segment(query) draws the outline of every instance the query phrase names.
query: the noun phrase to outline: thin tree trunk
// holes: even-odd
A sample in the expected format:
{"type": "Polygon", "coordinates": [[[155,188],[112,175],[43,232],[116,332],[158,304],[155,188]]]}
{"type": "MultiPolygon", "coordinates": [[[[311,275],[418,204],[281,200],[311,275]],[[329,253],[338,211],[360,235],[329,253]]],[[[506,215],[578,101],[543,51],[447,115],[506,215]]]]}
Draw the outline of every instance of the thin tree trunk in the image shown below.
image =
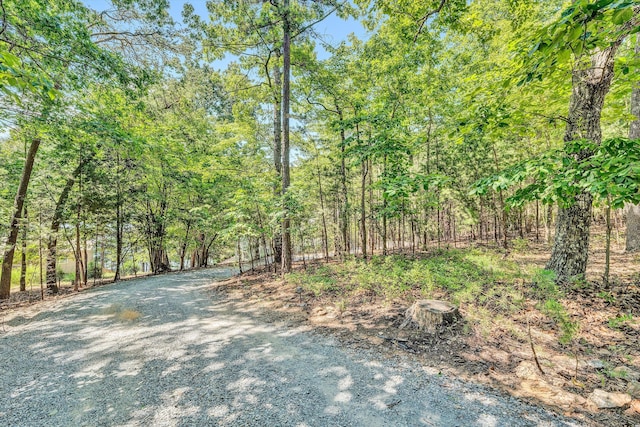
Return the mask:
{"type": "Polygon", "coordinates": [[[342,247],[343,251],[340,255],[342,259],[350,252],[348,233],[348,211],[349,213],[346,168],[346,139],[343,120],[344,121],[343,113],[341,109],[338,105],[335,105],[340,122],[340,202],[339,223],[342,241],[342,247]]]}
{"type": "Polygon", "coordinates": [[[252,272],[255,270],[254,259],[254,252],[253,248],[252,239],[251,237],[248,237],[248,247],[250,259],[251,270],[252,272]]]}
{"type": "MultiPolygon", "coordinates": [[[[383,198],[383,208],[382,217],[383,221],[382,234],[381,239],[382,237],[382,248],[383,256],[386,256],[388,252],[387,249],[387,199],[383,194],[382,200],[383,198]]],[[[387,156],[385,153],[383,160],[383,177],[386,172],[387,164],[387,156]]]]}
{"type": "MultiPolygon", "coordinates": [[[[265,234],[263,221],[259,205],[256,205],[256,209],[258,220],[258,224],[261,231],[259,245],[262,245],[264,256],[264,264],[266,268],[268,266],[268,262],[269,255],[268,257],[267,243],[265,234]]],[[[258,249],[259,252],[259,246],[258,249]]]]}
{"type": "Polygon", "coordinates": [[[612,225],[611,220],[611,216],[610,197],[608,197],[607,204],[605,208],[606,233],[605,244],[605,268],[603,276],[603,279],[606,290],[609,288],[610,262],[611,238],[612,225]]]}
{"type": "Polygon", "coordinates": [[[241,251],[240,238],[237,239],[237,244],[236,248],[237,252],[237,259],[239,271],[242,275],[243,271],[242,266],[242,256],[241,251]]]}
{"type": "Polygon", "coordinates": [[[545,224],[545,239],[546,243],[550,245],[552,242],[552,237],[551,233],[552,221],[553,213],[552,204],[548,204],[547,207],[546,211],[545,224]]]}
{"type": "Polygon", "coordinates": [[[190,233],[191,221],[192,220],[187,220],[186,223],[186,227],[185,236],[183,240],[183,242],[181,246],[180,259],[180,271],[184,271],[185,258],[187,249],[189,233],[190,233]]]}
{"type": "MultiPolygon", "coordinates": [[[[369,195],[368,194],[369,209],[370,213],[371,211],[369,227],[370,233],[370,250],[369,254],[373,257],[375,249],[375,231],[373,209],[373,176],[372,162],[370,158],[368,161],[368,179],[369,195]]],[[[370,141],[370,135],[369,138],[370,141]]]]}
{"type": "Polygon", "coordinates": [[[80,221],[80,203],[78,203],[77,212],[76,222],[75,227],[75,248],[74,252],[75,260],[75,276],[73,284],[73,291],[79,291],[79,286],[82,280],[81,277],[82,266],[81,265],[81,252],[80,221]]]}
{"type": "Polygon", "coordinates": [[[35,158],[41,141],[35,138],[31,143],[28,151],[23,172],[14,202],[13,214],[10,223],[5,252],[3,257],[2,270],[0,278],[0,299],[8,299],[10,295],[12,268],[15,250],[19,229],[19,222],[27,192],[35,158]]]}
{"type": "Polygon", "coordinates": [[[27,242],[28,216],[27,208],[24,206],[22,218],[23,217],[22,231],[21,242],[22,246],[21,255],[21,264],[20,287],[20,291],[25,293],[26,289],[26,280],[27,264],[26,260],[27,242]]]}
{"type": "Polygon", "coordinates": [[[452,230],[454,243],[454,247],[457,247],[456,225],[455,215],[455,211],[454,213],[452,209],[452,230]]]}
{"type": "Polygon", "coordinates": [[[83,266],[83,286],[87,287],[88,279],[88,256],[87,239],[86,224],[83,220],[83,227],[84,231],[83,236],[83,250],[82,254],[83,266]]]}
{"type": "Polygon", "coordinates": [[[116,204],[116,269],[114,277],[114,282],[120,280],[120,274],[122,261],[123,233],[124,222],[122,212],[122,195],[120,177],[121,172],[120,163],[120,157],[119,153],[116,153],[116,204]]]}
{"type": "Polygon", "coordinates": [[[290,123],[290,85],[291,49],[290,19],[289,0],[283,0],[283,7],[284,8],[283,27],[284,36],[283,45],[283,125],[282,181],[282,192],[285,200],[283,224],[282,261],[282,267],[283,273],[290,273],[292,266],[292,255],[290,221],[290,214],[287,200],[290,183],[290,131],[289,127],[290,123]]]}
{"type": "MultiPolygon", "coordinates": [[[[280,54],[279,48],[275,53],[276,55],[276,64],[273,70],[275,87],[273,91],[274,95],[274,164],[277,176],[279,182],[274,189],[274,193],[278,199],[282,196],[282,136],[282,127],[283,123],[282,108],[282,95],[283,89],[279,62],[280,54]]],[[[282,230],[277,230],[273,240],[274,264],[282,264],[282,230]]]]}
{"type": "MultiPolygon", "coordinates": [[[[504,249],[508,248],[507,223],[507,215],[504,201],[503,190],[498,191],[500,206],[501,214],[501,225],[503,233],[503,240],[502,245],[504,249]]],[[[500,166],[498,161],[495,143],[492,147],[495,166],[496,173],[500,170],[499,165],[500,166]]]]}
{"type": "Polygon", "coordinates": [[[44,298],[44,292],[43,283],[44,285],[43,276],[43,253],[42,230],[42,212],[40,207],[39,212],[39,237],[38,241],[39,261],[39,277],[41,296],[41,300],[45,299],[44,298]]]}
{"type": "MultiPolygon", "coordinates": [[[[366,214],[366,183],[368,172],[368,166],[367,159],[364,159],[361,163],[361,194],[360,206],[361,210],[360,217],[361,228],[360,226],[362,253],[363,258],[366,262],[367,258],[367,237],[366,214]]],[[[356,124],[356,135],[359,145],[360,143],[360,131],[359,124],[356,124]]]]}
{"type": "Polygon", "coordinates": [[[319,193],[321,213],[322,227],[322,231],[323,249],[325,261],[329,260],[328,238],[328,234],[326,221],[325,204],[324,195],[321,178],[320,169],[318,162],[319,153],[316,146],[316,165],[319,193]]]}
{"type": "Polygon", "coordinates": [[[539,242],[540,240],[540,204],[536,199],[536,242],[539,242]]]}

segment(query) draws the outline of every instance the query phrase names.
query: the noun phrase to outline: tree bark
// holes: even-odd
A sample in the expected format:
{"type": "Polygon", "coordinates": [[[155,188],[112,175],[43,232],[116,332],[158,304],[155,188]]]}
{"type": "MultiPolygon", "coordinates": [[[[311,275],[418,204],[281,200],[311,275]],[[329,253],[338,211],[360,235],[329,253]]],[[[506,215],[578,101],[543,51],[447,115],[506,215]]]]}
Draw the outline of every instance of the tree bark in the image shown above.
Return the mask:
{"type": "MultiPolygon", "coordinates": [[[[282,109],[282,91],[283,91],[279,61],[281,51],[277,50],[276,55],[277,61],[273,70],[274,76],[274,139],[274,164],[276,171],[278,180],[282,183],[282,126],[283,122],[282,109]]],[[[274,264],[282,264],[282,231],[278,230],[274,236],[274,264]]],[[[274,190],[276,197],[280,197],[282,193],[280,184],[277,184],[274,190]]]]}
{"type": "Polygon", "coordinates": [[[283,30],[284,34],[283,45],[283,104],[282,106],[283,112],[282,177],[282,191],[284,199],[284,217],[282,223],[282,267],[283,273],[290,273],[292,266],[292,255],[291,238],[289,209],[287,200],[290,183],[290,164],[289,160],[290,152],[290,122],[289,118],[290,114],[290,79],[291,55],[290,48],[291,41],[289,0],[284,0],[283,5],[284,10],[283,23],[283,30]]]}
{"type": "MultiPolygon", "coordinates": [[[[628,204],[626,207],[626,214],[627,224],[625,248],[627,252],[636,252],[640,251],[640,205],[634,205],[628,204]]],[[[631,113],[636,119],[630,124],[629,139],[640,139],[640,81],[636,81],[631,96],[631,113]]],[[[636,45],[635,50],[636,58],[640,58],[640,34],[636,39],[636,45]]]]}
{"type": "Polygon", "coordinates": [[[52,292],[57,293],[57,236],[65,206],[69,196],[77,177],[83,165],[79,164],[74,171],[71,177],[67,181],[59,197],[55,207],[51,225],[47,248],[46,275],[46,285],[52,292]]]}
{"type": "MultiPolygon", "coordinates": [[[[320,205],[321,210],[322,230],[322,235],[323,255],[327,263],[329,259],[328,238],[328,233],[327,229],[325,208],[324,195],[320,170],[319,166],[317,166],[317,175],[319,191],[320,205]]],[[[317,158],[319,155],[318,153],[316,159],[316,165],[317,163],[317,158]]],[[[317,147],[316,150],[317,153],[317,147]]]]}
{"type": "Polygon", "coordinates": [[[78,202],[76,221],[75,228],[75,248],[74,252],[75,260],[75,276],[73,286],[74,291],[79,291],[79,285],[83,282],[82,275],[83,270],[82,261],[80,226],[81,206],[78,202]]]}
{"type": "MultiPolygon", "coordinates": [[[[604,99],[610,87],[614,72],[614,58],[619,42],[593,55],[587,67],[576,66],[572,78],[572,92],[569,108],[569,114],[565,131],[564,142],[585,138],[597,144],[601,142],[600,118],[604,99]]],[[[592,195],[585,192],[577,196],[574,204],[568,207],[559,206],[554,245],[551,256],[546,268],[555,271],[558,281],[565,281],[575,276],[584,276],[587,267],[592,203],[592,195]]],[[[585,160],[593,154],[584,150],[575,156],[578,161],[585,160]]]]}
{"type": "Polygon", "coordinates": [[[0,299],[8,299],[10,295],[12,267],[15,250],[19,229],[19,221],[23,208],[36,155],[41,141],[35,138],[31,143],[28,151],[23,172],[15,199],[13,213],[10,223],[9,234],[3,259],[2,268],[2,272],[0,278],[0,299]]]}
{"type": "Polygon", "coordinates": [[[27,242],[28,216],[27,209],[28,208],[24,207],[22,216],[23,220],[22,228],[21,245],[22,248],[21,253],[21,263],[20,286],[20,291],[25,293],[26,289],[26,276],[27,264],[26,260],[27,242]]]}
{"type": "Polygon", "coordinates": [[[367,163],[364,159],[361,164],[361,186],[360,203],[361,211],[360,215],[361,229],[361,237],[362,255],[364,260],[367,260],[367,240],[366,217],[366,181],[368,172],[367,167],[367,163]]]}
{"type": "Polygon", "coordinates": [[[349,213],[348,196],[346,170],[346,153],[346,138],[345,134],[343,113],[340,107],[336,103],[335,107],[340,121],[340,199],[339,226],[342,240],[342,244],[340,256],[343,260],[350,252],[350,249],[348,233],[348,217],[349,213]]]}
{"type": "Polygon", "coordinates": [[[116,213],[116,267],[113,281],[115,282],[120,280],[121,270],[123,259],[122,255],[123,245],[124,220],[123,215],[123,203],[121,179],[121,175],[122,171],[120,153],[116,151],[116,213]]]}

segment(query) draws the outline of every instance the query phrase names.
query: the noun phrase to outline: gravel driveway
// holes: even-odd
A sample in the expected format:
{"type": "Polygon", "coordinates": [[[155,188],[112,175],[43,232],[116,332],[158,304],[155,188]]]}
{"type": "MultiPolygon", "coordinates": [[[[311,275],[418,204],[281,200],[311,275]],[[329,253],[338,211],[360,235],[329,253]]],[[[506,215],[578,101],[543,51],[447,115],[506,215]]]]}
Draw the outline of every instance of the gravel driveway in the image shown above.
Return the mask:
{"type": "Polygon", "coordinates": [[[336,340],[282,323],[263,324],[249,309],[240,310],[221,296],[213,297],[205,290],[213,280],[231,275],[231,270],[215,269],[134,280],[90,290],[74,296],[9,314],[0,330],[0,426],[424,426],[535,426],[578,425],[541,409],[483,387],[453,379],[406,360],[388,360],[373,352],[343,348],[336,340]]]}

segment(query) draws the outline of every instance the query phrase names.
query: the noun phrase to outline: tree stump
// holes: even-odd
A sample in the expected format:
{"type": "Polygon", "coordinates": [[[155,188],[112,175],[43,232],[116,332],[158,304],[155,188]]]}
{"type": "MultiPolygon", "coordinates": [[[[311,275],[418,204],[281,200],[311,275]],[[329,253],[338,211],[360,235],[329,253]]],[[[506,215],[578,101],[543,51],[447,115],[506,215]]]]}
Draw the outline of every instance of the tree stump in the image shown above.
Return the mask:
{"type": "Polygon", "coordinates": [[[402,329],[411,324],[415,325],[418,329],[433,332],[441,325],[448,325],[456,322],[461,316],[457,307],[445,301],[435,300],[418,300],[406,311],[405,315],[406,319],[399,328],[402,329]]]}

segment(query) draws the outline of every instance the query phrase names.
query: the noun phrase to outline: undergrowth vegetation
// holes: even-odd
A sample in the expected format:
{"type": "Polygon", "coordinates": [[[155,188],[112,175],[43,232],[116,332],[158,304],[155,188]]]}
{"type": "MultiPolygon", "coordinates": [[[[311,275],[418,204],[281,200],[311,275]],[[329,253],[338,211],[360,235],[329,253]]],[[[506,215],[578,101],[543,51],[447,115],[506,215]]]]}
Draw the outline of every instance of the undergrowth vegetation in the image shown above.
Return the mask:
{"type": "Polygon", "coordinates": [[[399,299],[409,302],[419,298],[448,300],[465,308],[470,319],[489,327],[503,316],[509,316],[525,308],[527,302],[533,303],[539,311],[554,321],[560,332],[559,341],[564,344],[569,343],[578,331],[578,323],[574,321],[561,303],[564,293],[556,284],[553,272],[532,267],[524,267],[495,251],[473,248],[468,249],[442,250],[414,257],[406,255],[376,256],[366,262],[361,259],[350,259],[343,263],[333,263],[311,266],[307,270],[293,272],[286,276],[287,281],[318,297],[324,296],[341,298],[363,294],[382,299],[384,304],[399,299]]]}

